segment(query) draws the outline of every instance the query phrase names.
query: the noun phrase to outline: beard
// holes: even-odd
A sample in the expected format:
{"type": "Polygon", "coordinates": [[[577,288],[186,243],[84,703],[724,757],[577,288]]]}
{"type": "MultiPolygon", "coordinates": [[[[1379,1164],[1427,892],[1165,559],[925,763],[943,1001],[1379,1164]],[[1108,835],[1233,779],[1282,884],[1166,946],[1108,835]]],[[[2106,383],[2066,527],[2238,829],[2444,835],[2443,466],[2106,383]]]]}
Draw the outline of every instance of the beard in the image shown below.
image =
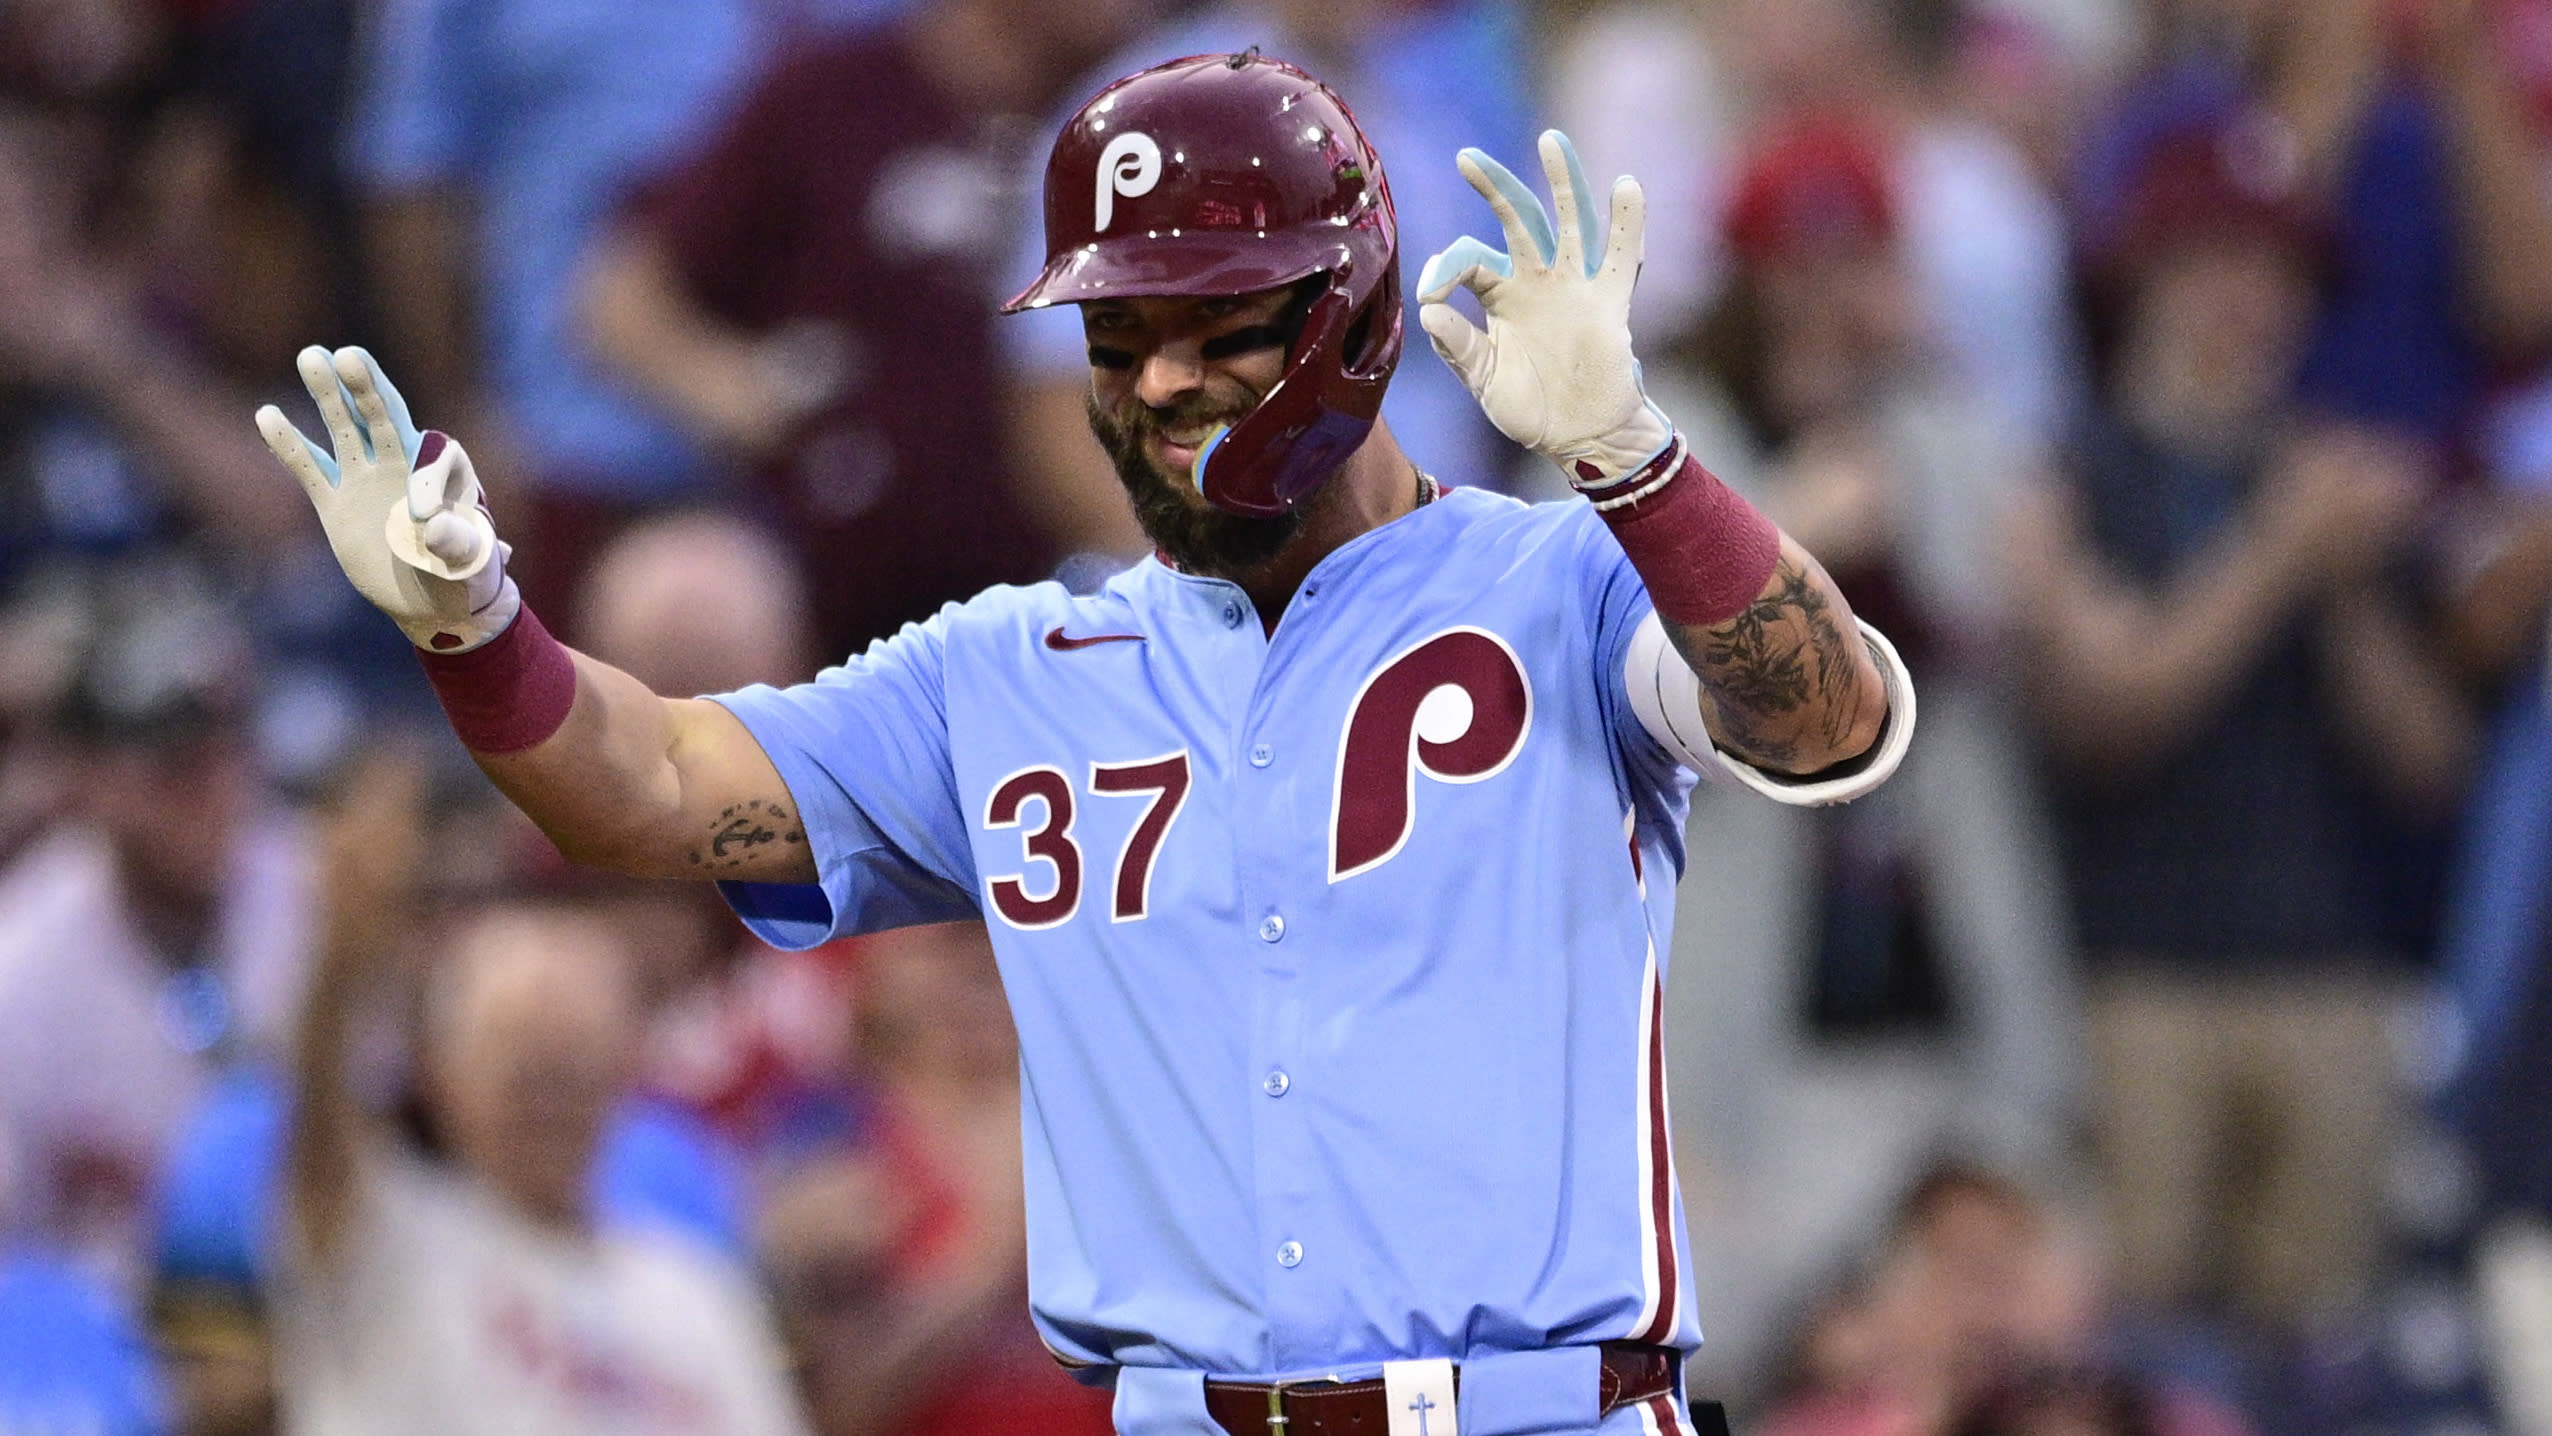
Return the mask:
{"type": "Polygon", "coordinates": [[[1169,408],[1160,410],[1134,399],[1112,414],[1092,391],[1085,399],[1088,422],[1129,495],[1137,521],[1149,541],[1178,567],[1192,573],[1228,578],[1268,563],[1302,529],[1304,512],[1300,507],[1276,517],[1261,518],[1229,513],[1205,500],[1188,474],[1166,472],[1153,461],[1148,442],[1168,430],[1193,430],[1234,423],[1255,407],[1261,395],[1250,394],[1237,406],[1196,393],[1169,408]]]}

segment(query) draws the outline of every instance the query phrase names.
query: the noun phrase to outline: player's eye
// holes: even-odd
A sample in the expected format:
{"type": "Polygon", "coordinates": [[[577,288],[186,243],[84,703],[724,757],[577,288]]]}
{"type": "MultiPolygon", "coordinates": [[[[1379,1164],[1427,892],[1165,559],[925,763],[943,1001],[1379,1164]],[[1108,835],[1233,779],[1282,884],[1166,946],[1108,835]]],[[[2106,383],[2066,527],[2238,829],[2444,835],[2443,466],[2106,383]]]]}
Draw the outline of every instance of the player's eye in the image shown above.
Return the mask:
{"type": "Polygon", "coordinates": [[[1088,349],[1088,360],[1093,367],[1119,371],[1131,370],[1136,365],[1136,356],[1128,351],[1093,343],[1088,349]]]}
{"type": "Polygon", "coordinates": [[[1251,325],[1211,339],[1200,344],[1200,356],[1207,361],[1214,361],[1269,348],[1283,348],[1288,342],[1284,328],[1273,324],[1251,325]]]}

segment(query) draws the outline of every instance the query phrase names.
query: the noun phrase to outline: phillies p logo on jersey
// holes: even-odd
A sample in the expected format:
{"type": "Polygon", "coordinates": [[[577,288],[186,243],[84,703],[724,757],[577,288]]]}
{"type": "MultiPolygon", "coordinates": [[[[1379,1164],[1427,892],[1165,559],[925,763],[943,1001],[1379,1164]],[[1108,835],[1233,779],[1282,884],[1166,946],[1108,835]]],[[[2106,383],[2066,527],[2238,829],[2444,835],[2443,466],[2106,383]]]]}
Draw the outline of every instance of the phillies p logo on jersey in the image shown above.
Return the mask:
{"type": "Polygon", "coordinates": [[[1482,629],[1461,626],[1430,637],[1389,661],[1360,688],[1350,707],[1341,741],[1333,805],[1330,880],[1333,884],[1381,865],[1401,850],[1414,826],[1417,775],[1449,783],[1475,783],[1501,772],[1521,749],[1531,721],[1532,693],[1521,663],[1505,640],[1482,629]]]}

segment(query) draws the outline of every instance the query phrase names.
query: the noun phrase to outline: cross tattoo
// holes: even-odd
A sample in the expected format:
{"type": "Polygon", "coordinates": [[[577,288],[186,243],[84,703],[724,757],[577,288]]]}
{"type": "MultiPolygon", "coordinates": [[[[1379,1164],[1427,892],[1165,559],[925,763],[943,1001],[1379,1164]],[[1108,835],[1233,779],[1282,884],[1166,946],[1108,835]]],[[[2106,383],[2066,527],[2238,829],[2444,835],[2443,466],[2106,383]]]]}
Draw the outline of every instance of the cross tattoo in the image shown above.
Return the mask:
{"type": "Polygon", "coordinates": [[[1422,1392],[1406,1408],[1419,1413],[1419,1436],[1428,1436],[1427,1412],[1436,1408],[1436,1404],[1422,1392]]]}

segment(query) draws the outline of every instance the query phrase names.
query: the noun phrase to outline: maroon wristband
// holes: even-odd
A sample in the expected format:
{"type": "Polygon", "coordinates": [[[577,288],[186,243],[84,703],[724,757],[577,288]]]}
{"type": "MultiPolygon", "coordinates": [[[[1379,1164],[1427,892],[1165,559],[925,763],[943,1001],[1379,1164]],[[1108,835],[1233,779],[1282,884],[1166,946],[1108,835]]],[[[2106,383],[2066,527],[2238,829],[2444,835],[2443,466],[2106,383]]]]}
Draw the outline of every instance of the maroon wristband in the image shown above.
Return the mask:
{"type": "Polygon", "coordinates": [[[420,661],[459,739],[474,754],[502,755],[526,750],[546,740],[565,722],[576,692],[576,675],[572,653],[548,633],[531,609],[524,606],[502,634],[480,647],[461,654],[438,654],[419,648],[420,661]]]}
{"type": "Polygon", "coordinates": [[[1777,567],[1780,549],[1780,529],[1685,451],[1673,476],[1651,488],[1636,474],[1615,489],[1647,488],[1637,501],[1598,503],[1598,510],[1642,578],[1659,615],[1670,622],[1711,626],[1733,618],[1759,597],[1777,567]]]}

